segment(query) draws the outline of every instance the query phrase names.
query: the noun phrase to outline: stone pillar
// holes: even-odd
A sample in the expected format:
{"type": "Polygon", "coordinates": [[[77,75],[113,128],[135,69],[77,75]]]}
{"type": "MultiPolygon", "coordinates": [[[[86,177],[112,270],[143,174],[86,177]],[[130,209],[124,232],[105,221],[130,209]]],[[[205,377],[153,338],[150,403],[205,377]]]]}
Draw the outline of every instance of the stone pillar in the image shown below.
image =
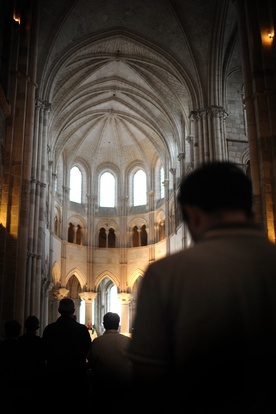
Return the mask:
{"type": "Polygon", "coordinates": [[[70,188],[65,186],[63,186],[63,204],[62,213],[63,217],[62,226],[62,235],[61,256],[61,284],[65,284],[66,274],[66,258],[67,254],[66,250],[68,237],[68,232],[67,213],[69,200],[69,196],[70,188]]]}
{"type": "MultiPolygon", "coordinates": [[[[188,144],[189,144],[190,150],[190,165],[192,169],[194,166],[194,147],[193,143],[194,141],[194,137],[192,135],[188,135],[186,139],[188,144]]],[[[183,171],[184,174],[187,171],[183,171]]]]}
{"type": "Polygon", "coordinates": [[[93,308],[94,300],[97,296],[97,292],[82,292],[78,294],[80,298],[85,301],[85,323],[88,327],[90,323],[92,325],[94,325],[94,310],[93,308]]]}
{"type": "Polygon", "coordinates": [[[177,157],[177,158],[180,163],[180,176],[182,177],[183,174],[185,170],[184,164],[185,160],[185,152],[180,152],[177,157]]]}
{"type": "Polygon", "coordinates": [[[213,146],[211,155],[212,159],[216,159],[225,160],[227,156],[225,137],[225,121],[227,114],[225,110],[221,106],[212,105],[208,110],[209,121],[210,127],[210,137],[213,142],[213,146]]]}
{"type": "MultiPolygon", "coordinates": [[[[177,230],[176,232],[177,219],[176,221],[177,216],[177,212],[178,208],[177,203],[177,198],[176,179],[176,170],[175,168],[171,168],[170,171],[173,177],[173,189],[174,209],[174,218],[175,216],[174,224],[174,228],[173,230],[176,235],[177,230]]],[[[166,202],[166,206],[167,206],[165,214],[166,214],[166,233],[167,241],[169,241],[168,236],[169,236],[168,231],[169,233],[169,209],[168,202],[166,202]]],[[[166,186],[166,190],[165,192],[166,196],[166,200],[169,200],[169,186],[167,182],[166,186]]]]}
{"type": "Polygon", "coordinates": [[[276,123],[275,110],[276,106],[275,75],[276,68],[275,35],[275,11],[271,0],[259,0],[252,2],[245,0],[235,1],[237,11],[239,32],[241,44],[244,85],[244,100],[246,111],[250,157],[250,170],[253,186],[256,219],[263,224],[271,241],[276,242],[276,156],[276,123]],[[273,34],[270,38],[269,33],[273,34]]]}
{"type": "MultiPolygon", "coordinates": [[[[0,254],[1,272],[0,276],[1,290],[5,296],[3,302],[15,306],[0,306],[0,320],[11,319],[15,318],[23,325],[25,317],[29,314],[38,311],[40,303],[40,296],[37,296],[29,302],[30,296],[26,297],[26,292],[32,289],[30,278],[27,274],[28,262],[28,254],[29,226],[32,219],[30,215],[30,199],[31,187],[30,183],[33,152],[33,131],[35,111],[35,97],[37,85],[36,75],[37,57],[37,40],[38,28],[37,23],[39,8],[37,2],[33,1],[21,2],[20,7],[15,8],[20,24],[15,27],[12,17],[8,13],[6,17],[7,27],[11,34],[5,47],[9,52],[9,62],[4,62],[3,69],[8,69],[8,90],[10,117],[1,133],[5,134],[5,149],[2,153],[2,169],[1,196],[1,237],[2,241],[0,254]],[[34,305],[34,299],[38,300],[34,305]]],[[[41,271],[36,276],[40,281],[41,271]]]]}
{"type": "Polygon", "coordinates": [[[224,133],[225,129],[224,124],[225,118],[227,114],[225,110],[220,106],[212,105],[212,106],[194,111],[192,111],[190,116],[191,122],[196,124],[195,132],[197,130],[198,141],[194,143],[194,147],[200,147],[195,149],[196,158],[195,168],[200,163],[210,161],[217,159],[221,159],[222,160],[226,158],[226,152],[225,137],[224,133]]]}
{"type": "Polygon", "coordinates": [[[122,293],[118,293],[118,299],[120,303],[121,307],[121,333],[129,333],[129,305],[131,301],[131,294],[126,292],[120,292],[122,293]]]}
{"type": "Polygon", "coordinates": [[[189,118],[190,118],[191,124],[191,128],[192,132],[191,136],[193,139],[188,141],[191,145],[191,146],[192,165],[195,169],[200,162],[199,149],[198,140],[199,142],[199,122],[198,124],[199,119],[199,115],[197,111],[191,111],[189,118]]]}

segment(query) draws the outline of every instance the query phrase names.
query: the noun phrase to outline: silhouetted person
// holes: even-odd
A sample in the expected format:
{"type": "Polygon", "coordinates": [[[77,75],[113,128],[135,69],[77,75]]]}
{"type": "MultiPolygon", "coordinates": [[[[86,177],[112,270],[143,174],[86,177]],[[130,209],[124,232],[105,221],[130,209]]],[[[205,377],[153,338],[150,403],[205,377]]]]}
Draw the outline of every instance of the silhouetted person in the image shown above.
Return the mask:
{"type": "Polygon", "coordinates": [[[91,371],[91,384],[90,393],[94,399],[95,394],[104,398],[105,403],[110,403],[113,408],[116,401],[121,403],[120,398],[117,400],[106,401],[106,384],[110,384],[114,392],[118,393],[119,392],[123,392],[124,396],[127,397],[132,377],[132,362],[127,358],[125,353],[131,339],[131,338],[123,334],[119,333],[120,316],[116,313],[112,312],[107,312],[103,318],[103,323],[105,330],[103,334],[97,337],[92,341],[89,355],[89,359],[91,371]]]}
{"type": "Polygon", "coordinates": [[[39,320],[35,315],[31,315],[26,318],[24,325],[25,331],[18,339],[18,350],[17,348],[18,356],[18,380],[20,385],[20,389],[22,393],[22,403],[26,408],[30,409],[30,402],[35,398],[38,403],[42,397],[43,397],[46,365],[44,352],[43,349],[43,341],[37,332],[39,328],[39,320]]]}
{"type": "Polygon", "coordinates": [[[58,310],[60,315],[56,322],[51,323],[45,327],[43,334],[43,338],[47,367],[48,384],[51,384],[52,396],[48,398],[55,398],[60,408],[71,408],[84,407],[87,402],[88,385],[87,370],[87,358],[90,348],[91,340],[90,335],[86,326],[77,322],[74,316],[75,308],[74,301],[69,298],[64,298],[60,301],[58,310]]]}
{"type": "Polygon", "coordinates": [[[179,406],[184,413],[216,414],[255,413],[262,414],[275,413],[276,309],[276,246],[268,240],[267,235],[254,221],[252,183],[239,166],[226,162],[211,162],[202,165],[183,178],[178,195],[178,200],[183,217],[194,242],[193,246],[150,264],[144,276],[138,297],[133,333],[128,354],[133,361],[135,374],[135,390],[140,389],[138,403],[149,402],[149,408],[177,411],[179,406]]]}
{"type": "Polygon", "coordinates": [[[17,383],[17,368],[18,364],[17,355],[18,339],[21,332],[21,324],[16,320],[7,320],[4,325],[4,331],[5,337],[0,343],[0,378],[1,400],[1,404],[5,409],[7,414],[16,413],[18,412],[19,402],[19,393],[17,383]]]}

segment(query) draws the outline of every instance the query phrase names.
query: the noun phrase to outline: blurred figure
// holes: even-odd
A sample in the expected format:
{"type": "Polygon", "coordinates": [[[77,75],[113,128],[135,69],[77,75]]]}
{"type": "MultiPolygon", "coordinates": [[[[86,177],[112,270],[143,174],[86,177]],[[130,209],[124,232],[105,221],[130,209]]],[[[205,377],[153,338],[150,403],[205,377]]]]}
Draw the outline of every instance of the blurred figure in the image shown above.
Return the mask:
{"type": "Polygon", "coordinates": [[[254,221],[252,186],[250,180],[239,167],[231,163],[218,161],[204,164],[183,178],[178,195],[178,200],[183,217],[194,242],[193,246],[149,265],[142,282],[137,305],[133,334],[128,353],[134,364],[135,386],[141,390],[141,405],[145,400],[156,410],[176,409],[180,406],[183,411],[192,414],[231,414],[235,413],[258,414],[276,413],[275,395],[276,327],[276,246],[269,241],[265,232],[254,221]],[[166,400],[160,398],[165,392],[166,400]]]}
{"type": "Polygon", "coordinates": [[[60,300],[58,311],[60,315],[56,322],[51,323],[46,326],[42,335],[46,360],[48,384],[51,384],[52,394],[56,401],[55,405],[57,408],[68,409],[78,408],[81,404],[82,408],[86,406],[88,394],[88,376],[87,372],[88,366],[87,361],[88,353],[90,349],[91,340],[90,335],[86,326],[77,322],[74,316],[75,308],[74,301],[69,298],[64,298],[60,300]],[[74,386],[74,394],[70,392],[74,386]]]}
{"type": "MultiPolygon", "coordinates": [[[[95,394],[106,398],[106,384],[112,384],[112,388],[118,396],[118,392],[123,392],[125,398],[127,397],[132,377],[132,364],[125,353],[131,339],[127,336],[119,333],[120,316],[116,313],[108,312],[103,316],[103,323],[105,330],[103,334],[97,337],[92,341],[89,355],[89,359],[91,371],[91,377],[90,392],[94,400],[95,394]]],[[[112,398],[111,405],[112,408],[117,401],[120,403],[119,399],[115,401],[112,398]]],[[[107,402],[105,398],[105,401],[105,405],[107,402]]]]}

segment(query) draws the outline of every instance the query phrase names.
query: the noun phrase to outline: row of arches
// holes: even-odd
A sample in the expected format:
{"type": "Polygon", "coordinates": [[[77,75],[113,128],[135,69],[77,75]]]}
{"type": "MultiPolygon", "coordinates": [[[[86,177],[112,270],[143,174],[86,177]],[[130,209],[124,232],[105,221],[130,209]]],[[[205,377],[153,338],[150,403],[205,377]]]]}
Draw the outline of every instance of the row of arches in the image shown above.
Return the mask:
{"type": "MultiPolygon", "coordinates": [[[[116,201],[118,197],[118,178],[116,172],[110,169],[105,169],[99,174],[98,181],[98,207],[108,207],[112,208],[116,207],[116,201]]],[[[131,174],[128,192],[130,196],[130,202],[131,206],[147,205],[147,193],[148,189],[147,176],[146,172],[141,168],[134,170],[133,174],[131,174]]],[[[88,189],[84,188],[87,186],[87,176],[85,179],[85,170],[79,165],[75,165],[70,169],[69,196],[69,200],[79,204],[83,203],[85,194],[89,193],[88,189]]],[[[157,195],[158,199],[163,199],[165,195],[164,186],[164,167],[158,164],[157,169],[158,180],[157,181],[157,195]]],[[[58,192],[58,176],[56,173],[55,178],[55,192],[58,192]]]]}
{"type": "MultiPolygon", "coordinates": [[[[63,234],[61,210],[58,205],[55,207],[54,226],[54,235],[61,239],[66,239],[70,243],[81,245],[83,246],[88,245],[88,233],[86,221],[82,216],[78,214],[70,218],[70,220],[67,226],[67,235],[63,234]]],[[[109,224],[101,225],[101,220],[97,223],[97,228],[94,240],[92,244],[98,247],[118,247],[118,224],[112,219],[109,224]]],[[[148,236],[149,228],[145,219],[138,217],[130,223],[130,227],[126,230],[128,234],[128,246],[131,247],[146,246],[148,243],[148,236]]],[[[166,225],[165,214],[162,210],[157,213],[157,218],[153,224],[154,240],[157,243],[165,238],[166,234],[166,225]]],[[[172,212],[169,217],[169,231],[173,233],[174,223],[173,204],[171,208],[172,212]]]]}
{"type": "MultiPolygon", "coordinates": [[[[98,247],[103,248],[116,248],[116,234],[114,228],[110,228],[106,230],[104,227],[101,227],[99,231],[98,242],[98,247]]],[[[146,226],[145,224],[140,227],[135,225],[132,229],[132,247],[148,246],[148,235],[146,226]]],[[[83,229],[80,225],[75,226],[70,221],[68,229],[68,242],[80,245],[83,245],[84,238],[84,234],[83,229]]],[[[158,230],[158,238],[157,242],[163,240],[165,237],[165,223],[163,220],[159,223],[158,230]]]]}
{"type": "Polygon", "coordinates": [[[58,302],[62,297],[67,296],[74,300],[76,307],[76,316],[78,321],[92,325],[100,335],[103,330],[101,322],[105,313],[111,311],[119,313],[121,317],[121,322],[124,332],[131,333],[133,317],[136,310],[136,304],[141,282],[143,277],[143,273],[141,269],[137,269],[132,275],[132,284],[128,291],[121,292],[119,286],[119,278],[114,274],[108,271],[104,271],[96,277],[95,284],[93,291],[88,292],[86,288],[85,275],[76,268],[67,275],[64,287],[61,286],[60,265],[55,261],[52,271],[53,281],[54,285],[52,286],[50,298],[50,309],[53,313],[57,310],[58,302]]]}

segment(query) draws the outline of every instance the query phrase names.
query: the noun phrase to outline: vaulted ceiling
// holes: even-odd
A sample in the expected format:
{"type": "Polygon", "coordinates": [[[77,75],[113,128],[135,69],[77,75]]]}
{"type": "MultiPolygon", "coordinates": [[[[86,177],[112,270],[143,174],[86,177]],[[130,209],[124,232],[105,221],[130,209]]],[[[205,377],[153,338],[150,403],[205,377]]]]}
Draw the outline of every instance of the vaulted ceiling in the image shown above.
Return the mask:
{"type": "MultiPolygon", "coordinates": [[[[183,148],[183,137],[189,133],[189,111],[204,105],[204,88],[208,83],[208,74],[201,70],[203,66],[207,68],[215,21],[213,14],[219,2],[196,0],[191,8],[190,1],[105,1],[87,0],[59,2],[42,0],[40,10],[41,17],[38,60],[39,97],[50,104],[51,110],[49,115],[48,134],[51,138],[51,150],[56,161],[62,156],[68,160],[68,166],[77,160],[95,170],[104,164],[112,166],[123,173],[136,163],[148,169],[152,168],[157,159],[161,159],[162,164],[173,168],[178,154],[183,148]]],[[[229,19],[228,26],[223,27],[224,39],[231,39],[234,23],[226,0],[229,19]]]]}

